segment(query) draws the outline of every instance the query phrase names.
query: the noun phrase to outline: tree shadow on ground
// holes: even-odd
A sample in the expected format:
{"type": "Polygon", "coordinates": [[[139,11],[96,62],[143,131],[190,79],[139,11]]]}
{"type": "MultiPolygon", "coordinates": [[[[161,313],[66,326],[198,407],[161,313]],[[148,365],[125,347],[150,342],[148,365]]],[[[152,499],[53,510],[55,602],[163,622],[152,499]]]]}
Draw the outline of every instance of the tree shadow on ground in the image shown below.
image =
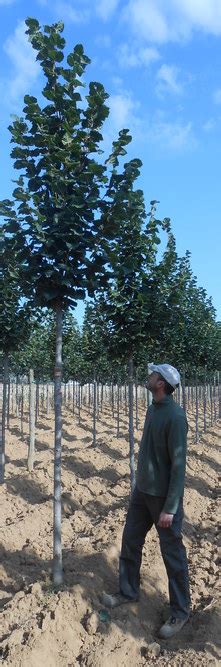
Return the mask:
{"type": "Polygon", "coordinates": [[[128,458],[128,454],[122,454],[122,452],[118,449],[113,448],[111,445],[107,445],[103,440],[97,440],[97,445],[96,450],[101,449],[99,450],[110,458],[117,460],[121,459],[124,460],[128,458]]]}
{"type": "Polygon", "coordinates": [[[192,488],[194,489],[203,497],[209,498],[211,495],[211,487],[204,479],[197,477],[196,477],[195,473],[192,477],[189,473],[189,472],[186,474],[186,478],[185,487],[188,488],[192,488]]]}
{"type": "Polygon", "coordinates": [[[218,472],[219,466],[218,462],[214,459],[208,456],[203,452],[203,454],[199,454],[198,452],[194,451],[189,451],[188,456],[188,458],[193,458],[197,460],[202,463],[202,462],[206,462],[214,471],[218,472]]]}
{"type": "MultiPolygon", "coordinates": [[[[62,597],[62,590],[69,590],[75,600],[80,594],[97,614],[103,609],[102,594],[104,590],[111,593],[116,591],[118,587],[116,566],[109,563],[104,551],[88,553],[67,548],[63,550],[64,585],[61,590],[60,597],[62,597]]],[[[143,651],[149,641],[157,641],[157,632],[164,617],[163,611],[167,603],[166,597],[159,591],[157,582],[152,575],[145,576],[145,587],[141,588],[140,599],[138,603],[127,604],[109,611],[109,622],[100,623],[99,631],[104,637],[109,635],[114,624],[125,638],[129,636],[141,641],[141,655],[142,653],[142,642],[144,642],[143,651]]],[[[36,606],[34,611],[37,620],[40,608],[47,610],[47,594],[50,589],[50,600],[53,593],[47,582],[50,575],[52,563],[50,559],[42,559],[34,550],[30,549],[11,551],[3,549],[2,556],[2,564],[10,583],[1,590],[6,590],[12,597],[19,589],[24,592],[24,596],[31,593],[30,585],[37,581],[42,582],[45,597],[41,600],[36,601],[36,606]]],[[[203,617],[199,613],[195,613],[188,624],[183,628],[182,633],[168,642],[164,641],[163,648],[170,651],[170,663],[175,658],[178,650],[189,650],[191,644],[191,650],[203,651],[206,643],[208,642],[211,613],[207,612],[203,617]]],[[[13,628],[9,622],[7,638],[11,633],[13,628]]],[[[10,614],[13,607],[13,599],[10,603],[10,614]]],[[[216,648],[212,647],[215,657],[217,657],[216,648]]],[[[84,625],[84,618],[77,619],[84,625]]],[[[4,609],[7,614],[7,600],[4,609]]],[[[58,595],[55,590],[54,595],[58,595]]]]}
{"type": "Polygon", "coordinates": [[[7,455],[6,454],[5,459],[6,465],[10,464],[16,467],[21,468],[27,467],[27,457],[22,459],[9,459],[11,458],[7,455]]]}
{"type": "Polygon", "coordinates": [[[221,446],[217,444],[209,443],[207,438],[205,433],[205,435],[200,437],[200,441],[199,444],[204,444],[208,447],[215,451],[221,452],[221,446]]]}
{"type": "Polygon", "coordinates": [[[40,422],[37,419],[36,425],[35,425],[37,429],[43,430],[46,431],[50,431],[51,429],[51,427],[50,426],[46,426],[44,423],[40,422]]]}
{"type": "Polygon", "coordinates": [[[64,467],[68,469],[83,480],[90,479],[93,477],[106,479],[105,480],[116,484],[121,481],[122,477],[114,469],[106,467],[108,468],[97,469],[91,462],[85,462],[81,460],[73,454],[69,455],[71,456],[66,456],[63,462],[64,467]]]}
{"type": "Polygon", "coordinates": [[[70,435],[63,427],[62,429],[62,439],[63,437],[66,441],[70,442],[74,442],[80,439],[78,438],[74,435],[70,435]]]}
{"type": "Polygon", "coordinates": [[[77,424],[77,427],[82,429],[83,430],[87,432],[93,433],[93,428],[88,426],[87,422],[85,423],[84,424],[84,419],[83,421],[81,418],[80,423],[77,424]]]}
{"type": "Polygon", "coordinates": [[[26,501],[32,505],[41,504],[46,502],[52,498],[52,496],[47,494],[43,486],[37,483],[33,477],[29,478],[26,474],[21,476],[14,476],[6,480],[6,487],[9,493],[17,496],[18,495],[26,501]]]}
{"type": "Polygon", "coordinates": [[[38,453],[38,451],[50,451],[50,450],[53,446],[53,433],[52,435],[52,444],[48,443],[47,444],[38,440],[39,439],[35,439],[35,453],[38,453]]]}
{"type": "Polygon", "coordinates": [[[20,428],[16,427],[13,427],[9,429],[11,434],[23,439],[23,441],[26,440],[26,441],[28,440],[28,436],[24,436],[22,433],[20,428]]]}

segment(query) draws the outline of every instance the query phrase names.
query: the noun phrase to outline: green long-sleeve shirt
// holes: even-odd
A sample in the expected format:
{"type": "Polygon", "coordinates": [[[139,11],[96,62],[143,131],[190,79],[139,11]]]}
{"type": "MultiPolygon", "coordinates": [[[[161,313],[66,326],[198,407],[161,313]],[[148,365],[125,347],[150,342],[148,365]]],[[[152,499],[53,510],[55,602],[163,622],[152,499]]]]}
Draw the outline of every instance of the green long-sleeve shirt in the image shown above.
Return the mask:
{"type": "Polygon", "coordinates": [[[164,512],[175,514],[178,507],[180,497],[183,496],[186,460],[187,436],[188,426],[186,416],[184,410],[178,405],[174,401],[171,395],[168,395],[158,403],[154,401],[147,411],[141,443],[139,452],[137,474],[137,486],[140,491],[155,496],[165,497],[164,512]]]}

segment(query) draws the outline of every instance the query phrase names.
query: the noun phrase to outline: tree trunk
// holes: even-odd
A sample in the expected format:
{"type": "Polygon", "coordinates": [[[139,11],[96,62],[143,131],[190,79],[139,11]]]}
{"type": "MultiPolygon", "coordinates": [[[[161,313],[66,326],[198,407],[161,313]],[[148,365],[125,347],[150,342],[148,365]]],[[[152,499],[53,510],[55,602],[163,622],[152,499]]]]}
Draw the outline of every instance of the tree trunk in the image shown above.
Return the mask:
{"type": "Polygon", "coordinates": [[[195,382],[196,388],[196,403],[195,422],[195,442],[198,443],[199,441],[199,409],[198,390],[198,381],[197,372],[196,374],[195,382]]]}
{"type": "Polygon", "coordinates": [[[29,376],[29,442],[28,461],[27,463],[28,471],[31,472],[33,471],[34,463],[35,441],[35,391],[34,378],[34,374],[32,369],[30,369],[29,376]]]}
{"type": "Polygon", "coordinates": [[[93,411],[93,446],[96,446],[96,426],[97,408],[97,389],[96,376],[94,376],[94,382],[93,384],[94,388],[94,392],[93,411]]]}
{"type": "Polygon", "coordinates": [[[7,428],[9,431],[10,425],[10,379],[8,376],[8,392],[7,409],[7,428]]]}
{"type": "Polygon", "coordinates": [[[37,380],[36,385],[36,395],[35,412],[35,423],[36,425],[38,420],[39,414],[39,380],[37,380]]]}
{"type": "Polygon", "coordinates": [[[19,415],[19,404],[18,387],[18,376],[16,376],[16,417],[20,416],[19,415]]]}
{"type": "Polygon", "coordinates": [[[63,580],[62,561],[61,528],[61,449],[62,427],[62,394],[61,390],[62,374],[62,307],[59,303],[56,308],[56,357],[54,375],[55,405],[55,439],[54,462],[54,513],[53,554],[53,581],[56,586],[60,586],[63,580]]]}
{"type": "Polygon", "coordinates": [[[103,413],[103,395],[104,391],[103,382],[102,380],[101,389],[101,413],[103,413]]]}
{"type": "Polygon", "coordinates": [[[81,387],[79,382],[78,387],[78,416],[79,426],[81,423],[81,387]]]}
{"type": "Polygon", "coordinates": [[[50,406],[49,401],[49,385],[47,382],[46,393],[46,411],[48,417],[49,415],[49,404],[50,406]]]}
{"type": "Polygon", "coordinates": [[[136,483],[135,472],[134,444],[134,435],[133,412],[133,373],[133,357],[131,356],[129,360],[129,364],[128,368],[129,372],[129,442],[130,462],[130,466],[131,488],[131,492],[133,492],[136,483]]]}
{"type": "Polygon", "coordinates": [[[191,397],[192,413],[194,409],[194,391],[193,384],[194,386],[194,381],[192,378],[191,393],[191,397]]]}
{"type": "Polygon", "coordinates": [[[73,395],[72,400],[73,398],[72,403],[72,411],[74,416],[75,412],[75,381],[73,381],[73,395]]]}
{"type": "Polygon", "coordinates": [[[21,436],[23,440],[23,424],[24,406],[24,384],[22,379],[21,384],[21,411],[20,415],[21,419],[21,436]]]}
{"type": "Polygon", "coordinates": [[[88,414],[90,415],[91,398],[91,383],[89,382],[88,398],[88,414]]]}
{"type": "Polygon", "coordinates": [[[221,390],[220,377],[220,373],[218,370],[218,381],[217,379],[218,385],[218,414],[219,420],[221,417],[221,390]]]}
{"type": "Polygon", "coordinates": [[[97,386],[97,420],[99,420],[99,396],[100,398],[99,393],[99,381],[98,379],[97,386]]]}
{"type": "Polygon", "coordinates": [[[11,385],[11,403],[12,401],[11,408],[12,414],[14,417],[14,398],[15,386],[13,382],[11,385]]]}
{"type": "Polygon", "coordinates": [[[5,435],[6,427],[7,405],[7,395],[8,375],[8,371],[9,365],[8,354],[4,358],[4,369],[3,388],[3,392],[2,415],[2,427],[1,431],[0,452],[0,483],[3,484],[5,475],[5,435]]]}
{"type": "Polygon", "coordinates": [[[68,382],[68,410],[70,410],[71,396],[71,385],[69,380],[68,382]]]}
{"type": "Polygon", "coordinates": [[[138,373],[136,369],[136,374],[135,391],[135,399],[136,417],[136,430],[140,429],[139,428],[139,424],[138,409],[138,373]]]}
{"type": "Polygon", "coordinates": [[[186,396],[185,379],[185,368],[183,368],[182,379],[182,406],[185,412],[186,412],[186,396]]]}
{"type": "Polygon", "coordinates": [[[211,380],[209,384],[210,401],[210,421],[212,427],[213,425],[213,398],[212,385],[211,380]]]}
{"type": "Polygon", "coordinates": [[[117,438],[119,438],[120,434],[120,391],[119,382],[117,385],[117,438]]]}
{"type": "Polygon", "coordinates": [[[204,379],[203,404],[204,423],[204,433],[206,432],[207,428],[207,418],[206,420],[207,414],[207,382],[206,373],[206,369],[205,367],[204,375],[204,379]]]}
{"type": "Polygon", "coordinates": [[[112,411],[112,415],[114,419],[115,402],[114,401],[114,384],[112,381],[111,388],[111,399],[112,411]]]}
{"type": "Polygon", "coordinates": [[[188,381],[188,395],[187,393],[188,399],[188,406],[187,408],[189,412],[190,406],[190,385],[188,381]]]}
{"type": "Polygon", "coordinates": [[[213,389],[214,399],[214,420],[216,424],[217,417],[216,400],[216,375],[214,375],[213,389]]]}
{"type": "Polygon", "coordinates": [[[127,399],[127,386],[125,382],[124,392],[125,402],[125,414],[127,417],[128,412],[127,399]]]}

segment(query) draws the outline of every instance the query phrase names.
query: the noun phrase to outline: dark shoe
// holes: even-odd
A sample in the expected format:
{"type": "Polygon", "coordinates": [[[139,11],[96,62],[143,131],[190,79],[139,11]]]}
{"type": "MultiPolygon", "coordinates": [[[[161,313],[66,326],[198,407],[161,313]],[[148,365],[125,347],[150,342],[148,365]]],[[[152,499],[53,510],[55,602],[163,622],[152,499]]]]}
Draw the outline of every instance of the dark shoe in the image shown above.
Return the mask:
{"type": "Polygon", "coordinates": [[[169,639],[171,638],[181,630],[188,620],[188,618],[182,619],[171,616],[167,621],[160,629],[159,633],[159,637],[165,639],[169,639]]]}
{"type": "Polygon", "coordinates": [[[103,592],[102,599],[103,603],[106,607],[113,608],[114,608],[126,603],[132,603],[137,602],[138,598],[132,598],[126,597],[119,593],[113,595],[103,592]]]}

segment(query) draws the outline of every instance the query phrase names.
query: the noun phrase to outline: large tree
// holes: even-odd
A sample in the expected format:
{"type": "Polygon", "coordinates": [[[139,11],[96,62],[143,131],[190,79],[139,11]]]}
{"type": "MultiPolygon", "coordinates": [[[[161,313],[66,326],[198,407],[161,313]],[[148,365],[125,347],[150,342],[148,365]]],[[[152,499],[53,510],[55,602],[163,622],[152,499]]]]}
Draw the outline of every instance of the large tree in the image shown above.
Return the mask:
{"type": "MultiPolygon", "coordinates": [[[[102,126],[109,112],[106,102],[108,96],[100,82],[90,82],[86,96],[80,92],[84,86],[82,77],[90,60],[85,54],[82,45],[78,45],[68,54],[64,65],[65,41],[62,35],[64,24],[58,23],[41,29],[37,20],[29,18],[26,22],[28,36],[41,67],[45,82],[39,101],[34,96],[26,95],[24,99],[25,104],[22,117],[15,120],[10,127],[14,167],[21,172],[13,194],[15,203],[3,202],[6,216],[13,221],[16,215],[18,226],[25,232],[25,245],[20,254],[23,264],[27,294],[33,303],[53,309],[56,315],[55,404],[55,473],[54,502],[54,582],[59,585],[62,579],[61,524],[61,389],[62,367],[62,320],[64,311],[70,306],[75,307],[78,299],[83,299],[87,293],[93,296],[94,290],[106,282],[105,259],[101,245],[101,230],[99,223],[101,198],[105,196],[105,188],[108,184],[108,168],[101,160],[102,126]]],[[[126,130],[121,132],[113,147],[114,154],[124,154],[126,146],[131,138],[126,130]]]]}

